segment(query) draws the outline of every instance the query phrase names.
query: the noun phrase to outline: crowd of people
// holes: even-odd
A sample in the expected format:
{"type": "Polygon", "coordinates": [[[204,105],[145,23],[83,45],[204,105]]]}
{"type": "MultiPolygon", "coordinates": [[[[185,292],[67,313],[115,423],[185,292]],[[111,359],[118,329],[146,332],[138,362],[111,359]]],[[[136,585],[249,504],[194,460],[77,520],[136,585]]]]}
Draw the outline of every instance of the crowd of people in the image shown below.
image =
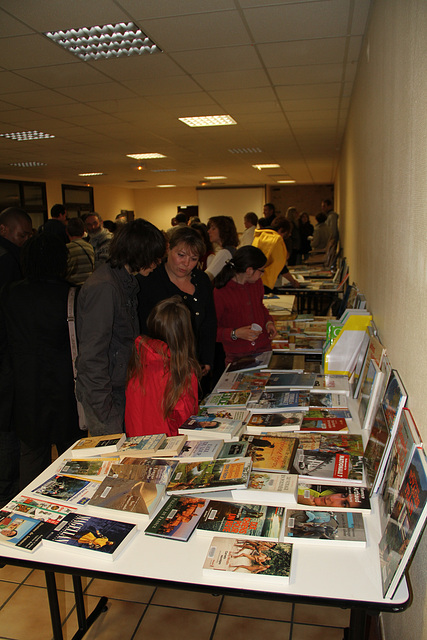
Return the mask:
{"type": "Polygon", "coordinates": [[[207,226],[197,218],[174,220],[171,228],[164,233],[147,220],[116,219],[110,231],[96,211],[68,220],[64,205],[52,206],[50,219],[35,233],[29,214],[13,206],[0,214],[0,508],[50,463],[52,444],[60,455],[82,434],[103,435],[126,431],[129,436],[157,433],[176,435],[181,424],[198,410],[199,398],[210,390],[226,364],[236,357],[270,350],[270,342],[277,334],[275,324],[263,303],[264,293],[274,289],[278,277],[284,277],[292,286],[298,286],[286,266],[300,262],[326,233],[318,229],[327,226],[327,241],[338,241],[337,215],[329,201],[324,201],[316,229],[311,224],[308,215],[290,207],[285,215],[277,215],[272,204],[266,204],[261,218],[251,211],[244,216],[245,230],[240,239],[233,218],[220,215],[209,218],[207,226]],[[73,343],[69,320],[76,315],[77,339],[73,343]]]}

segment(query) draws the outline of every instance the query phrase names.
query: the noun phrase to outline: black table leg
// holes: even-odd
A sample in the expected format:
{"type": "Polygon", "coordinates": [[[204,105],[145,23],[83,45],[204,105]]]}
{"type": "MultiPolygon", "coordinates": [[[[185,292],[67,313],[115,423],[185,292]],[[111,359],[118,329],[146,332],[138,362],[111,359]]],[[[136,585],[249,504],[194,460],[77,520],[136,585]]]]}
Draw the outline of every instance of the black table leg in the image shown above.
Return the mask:
{"type": "Polygon", "coordinates": [[[48,597],[51,619],[53,635],[54,640],[63,640],[62,628],[59,607],[55,576],[54,572],[45,571],[45,575],[48,597]]]}
{"type": "Polygon", "coordinates": [[[367,613],[365,609],[357,608],[351,609],[350,622],[350,626],[348,632],[348,640],[365,640],[366,629],[367,613]]]}
{"type": "Polygon", "coordinates": [[[77,614],[79,629],[73,637],[73,640],[80,640],[86,633],[90,627],[102,612],[106,610],[106,606],[108,599],[107,597],[101,597],[98,603],[90,615],[86,617],[81,580],[80,576],[72,575],[73,582],[77,614]]]}

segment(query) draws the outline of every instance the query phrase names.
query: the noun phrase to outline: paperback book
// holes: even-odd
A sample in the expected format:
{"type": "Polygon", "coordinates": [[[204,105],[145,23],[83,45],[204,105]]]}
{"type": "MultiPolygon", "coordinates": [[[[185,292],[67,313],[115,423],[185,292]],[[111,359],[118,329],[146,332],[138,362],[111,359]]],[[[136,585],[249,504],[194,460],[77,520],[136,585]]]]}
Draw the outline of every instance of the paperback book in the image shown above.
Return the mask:
{"type": "Polygon", "coordinates": [[[51,498],[71,504],[76,505],[82,505],[87,504],[90,499],[100,485],[100,481],[92,481],[68,475],[59,474],[52,476],[32,491],[46,498],[51,498]]]}
{"type": "Polygon", "coordinates": [[[348,400],[346,395],[341,393],[321,392],[320,391],[315,393],[311,392],[309,398],[309,404],[310,408],[323,407],[330,409],[348,409],[348,400]]]}
{"type": "Polygon", "coordinates": [[[225,442],[222,446],[218,454],[217,459],[227,458],[242,457],[248,457],[248,450],[249,446],[248,442],[242,441],[236,442],[225,442]]]}
{"type": "Polygon", "coordinates": [[[154,517],[145,530],[145,534],[155,536],[186,542],[191,536],[207,506],[208,506],[209,500],[199,497],[183,496],[170,496],[166,503],[154,517]]]}
{"type": "Polygon", "coordinates": [[[244,372],[229,372],[227,368],[219,380],[215,387],[215,393],[219,392],[234,391],[254,391],[264,388],[270,376],[270,373],[259,370],[244,372]]]}
{"type": "Polygon", "coordinates": [[[310,373],[281,372],[277,373],[272,372],[265,386],[266,390],[267,391],[275,389],[281,389],[285,388],[292,389],[311,389],[315,382],[316,374],[310,373]]]}
{"type": "Polygon", "coordinates": [[[226,372],[234,372],[250,370],[255,369],[262,369],[266,368],[270,360],[272,351],[269,351],[258,354],[249,354],[233,360],[227,367],[226,372]]]}
{"type": "Polygon", "coordinates": [[[219,439],[223,441],[233,441],[238,440],[243,430],[243,424],[242,420],[231,420],[233,419],[211,417],[208,415],[203,416],[192,416],[185,421],[182,426],[178,429],[179,433],[189,436],[192,440],[197,439],[203,440],[210,439],[219,439]]]}
{"type": "Polygon", "coordinates": [[[134,524],[80,514],[68,514],[43,540],[43,546],[62,551],[75,552],[83,556],[98,557],[103,560],[107,559],[114,560],[134,536],[137,532],[137,526],[134,524]]]}
{"type": "Polygon", "coordinates": [[[5,510],[26,515],[37,520],[46,522],[57,525],[67,514],[76,512],[76,507],[65,505],[44,500],[40,500],[32,497],[21,495],[11,501],[6,505],[5,510]]]}
{"type": "Polygon", "coordinates": [[[167,494],[189,494],[210,491],[230,490],[247,486],[252,465],[252,461],[250,457],[244,458],[225,458],[220,460],[197,463],[179,463],[176,468],[167,487],[167,494]]]}
{"type": "Polygon", "coordinates": [[[128,456],[145,458],[150,457],[155,453],[166,439],[166,434],[155,434],[151,435],[137,436],[126,438],[124,441],[119,450],[119,456],[122,457],[129,457],[128,456]]]}
{"type": "Polygon", "coordinates": [[[173,472],[177,465],[177,461],[168,459],[136,458],[127,457],[121,459],[121,464],[113,465],[109,473],[110,476],[131,478],[135,479],[139,478],[145,482],[167,485],[173,472]],[[122,468],[126,466],[137,467],[135,471],[126,471],[122,468]]]}
{"type": "Polygon", "coordinates": [[[200,462],[213,460],[217,458],[224,444],[224,440],[216,439],[212,439],[208,440],[187,440],[182,449],[179,455],[174,458],[176,460],[181,463],[190,462],[200,462]]]}
{"type": "Polygon", "coordinates": [[[303,417],[309,419],[314,419],[331,418],[351,420],[352,416],[349,409],[331,409],[324,407],[320,408],[310,408],[308,412],[305,413],[303,417]]]}
{"type": "Polygon", "coordinates": [[[248,408],[251,412],[256,413],[295,411],[308,411],[309,407],[309,395],[307,391],[266,391],[261,394],[259,399],[254,403],[249,403],[248,408]]]}
{"type": "Polygon", "coordinates": [[[291,469],[298,445],[298,438],[286,438],[279,436],[259,436],[248,434],[244,434],[241,439],[249,443],[248,455],[251,457],[253,469],[271,472],[276,471],[284,473],[289,473],[291,469]]]}
{"type": "Polygon", "coordinates": [[[304,418],[301,427],[301,431],[309,431],[325,433],[335,433],[333,432],[347,433],[349,432],[347,421],[341,418],[331,418],[309,419],[304,418]]]}
{"type": "Polygon", "coordinates": [[[58,473],[62,474],[82,476],[91,478],[95,478],[107,475],[113,463],[120,460],[119,455],[118,457],[105,459],[106,458],[99,459],[89,458],[78,460],[80,459],[64,460],[59,469],[58,468],[58,473]]]}
{"type": "Polygon", "coordinates": [[[314,484],[299,480],[297,494],[297,501],[299,505],[307,506],[311,509],[319,510],[332,509],[335,511],[343,511],[356,510],[365,513],[369,513],[371,509],[369,496],[369,492],[365,487],[361,487],[345,485],[324,485],[314,484]]]}
{"type": "Polygon", "coordinates": [[[83,438],[74,445],[71,450],[71,457],[79,459],[83,457],[91,457],[116,453],[125,440],[126,436],[124,433],[121,434],[98,436],[83,438]]]}
{"type": "Polygon", "coordinates": [[[305,368],[305,357],[301,353],[300,355],[288,353],[273,353],[270,359],[266,370],[270,372],[283,372],[292,371],[302,373],[305,368]]]}
{"type": "Polygon", "coordinates": [[[165,439],[155,452],[151,454],[152,458],[160,457],[161,458],[167,458],[171,457],[178,456],[182,450],[187,440],[187,435],[179,435],[175,436],[166,437],[165,439]]]}
{"type": "Polygon", "coordinates": [[[312,391],[312,393],[323,392],[342,393],[348,396],[350,391],[348,376],[342,375],[323,375],[317,374],[312,391]]]}
{"type": "Polygon", "coordinates": [[[123,473],[114,477],[110,476],[104,479],[98,489],[90,500],[88,505],[102,508],[128,512],[138,514],[151,515],[157,507],[165,493],[165,485],[153,483],[142,480],[143,474],[138,475],[134,472],[140,471],[141,467],[130,465],[122,465],[123,469],[123,473]]]}
{"type": "Polygon", "coordinates": [[[213,406],[216,407],[228,406],[232,408],[246,408],[246,407],[251,396],[251,392],[247,391],[235,391],[231,392],[213,393],[203,400],[200,406],[209,407],[213,406]]]}
{"type": "Polygon", "coordinates": [[[197,416],[191,416],[201,418],[212,420],[236,420],[241,423],[245,421],[250,413],[246,409],[242,409],[215,407],[200,407],[197,416]]]}
{"type": "Polygon", "coordinates": [[[0,544],[21,549],[22,550],[32,552],[39,546],[42,541],[43,537],[53,529],[54,525],[22,514],[0,509],[0,544]]]}
{"type": "Polygon", "coordinates": [[[380,477],[380,468],[386,468],[383,461],[388,443],[391,437],[385,418],[382,406],[378,406],[376,414],[364,453],[364,459],[368,485],[371,489],[371,494],[375,492],[375,487],[379,486],[381,481],[380,477]]]}
{"type": "Polygon", "coordinates": [[[283,507],[254,504],[241,504],[230,502],[210,500],[208,505],[200,519],[196,529],[198,534],[211,535],[213,533],[230,537],[240,536],[257,537],[278,541],[282,527],[285,511],[283,507]]]}
{"type": "Polygon", "coordinates": [[[241,576],[246,580],[252,575],[256,581],[260,580],[264,582],[280,580],[281,584],[289,584],[291,572],[292,554],[292,544],[288,543],[268,542],[264,540],[252,540],[237,538],[227,538],[216,536],[212,539],[203,567],[203,575],[214,575],[219,572],[226,572],[233,576],[241,576]]]}
{"type": "Polygon", "coordinates": [[[362,513],[356,512],[322,511],[301,509],[286,509],[284,536],[285,541],[291,539],[295,542],[311,544],[315,543],[337,545],[366,546],[366,535],[362,513]]]}
{"type": "Polygon", "coordinates": [[[300,428],[305,414],[300,411],[295,412],[288,412],[282,413],[278,412],[270,413],[260,413],[252,414],[246,426],[246,432],[250,434],[260,434],[269,431],[298,431],[300,428]]]}
{"type": "Polygon", "coordinates": [[[247,489],[235,490],[232,491],[233,500],[258,504],[267,504],[271,505],[287,503],[287,502],[294,503],[296,500],[298,485],[298,475],[275,472],[271,472],[251,471],[249,482],[247,489]]]}

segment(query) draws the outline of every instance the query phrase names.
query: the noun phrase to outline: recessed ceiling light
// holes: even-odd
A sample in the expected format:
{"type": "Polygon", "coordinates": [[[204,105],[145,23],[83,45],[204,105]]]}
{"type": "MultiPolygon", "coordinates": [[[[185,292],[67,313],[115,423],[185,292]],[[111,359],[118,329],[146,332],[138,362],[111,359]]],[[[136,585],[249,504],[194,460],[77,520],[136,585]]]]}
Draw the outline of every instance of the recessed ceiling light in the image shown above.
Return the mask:
{"type": "Polygon", "coordinates": [[[227,179],[227,177],[225,176],[205,176],[204,179],[207,180],[216,180],[227,179]]]}
{"type": "Polygon", "coordinates": [[[165,158],[166,156],[159,153],[142,153],[138,154],[127,154],[127,158],[128,157],[138,160],[149,159],[154,159],[165,158]]]}
{"type": "Polygon", "coordinates": [[[172,184],[160,184],[162,185],[157,185],[157,187],[162,188],[167,188],[176,187],[176,185],[172,184]]]}
{"type": "Polygon", "coordinates": [[[26,141],[40,139],[55,138],[55,136],[41,132],[35,131],[25,131],[23,132],[1,133],[0,136],[1,137],[18,141],[26,141]]]}
{"type": "Polygon", "coordinates": [[[100,176],[105,174],[101,172],[92,172],[90,173],[79,173],[78,175],[82,177],[85,177],[100,176]]]}
{"type": "Polygon", "coordinates": [[[295,180],[291,179],[288,179],[284,180],[277,180],[277,183],[280,184],[290,184],[295,183],[295,180]]]}
{"type": "Polygon", "coordinates": [[[179,118],[180,121],[191,127],[217,126],[236,125],[237,123],[231,116],[227,115],[216,115],[212,116],[200,116],[179,118]]]}
{"type": "Polygon", "coordinates": [[[29,168],[34,167],[47,166],[47,163],[40,162],[34,161],[30,161],[28,162],[22,162],[10,163],[9,166],[23,168],[29,168]]]}
{"type": "Polygon", "coordinates": [[[278,164],[270,163],[272,164],[256,164],[252,165],[252,167],[259,170],[266,169],[278,168],[281,166],[278,164]]]}
{"type": "Polygon", "coordinates": [[[227,150],[231,153],[238,154],[258,153],[262,152],[263,151],[259,148],[235,148],[227,150]]]}
{"type": "Polygon", "coordinates": [[[103,58],[115,58],[125,56],[159,53],[161,49],[152,41],[132,22],[111,24],[50,32],[45,32],[44,35],[83,60],[97,60],[103,58]]]}

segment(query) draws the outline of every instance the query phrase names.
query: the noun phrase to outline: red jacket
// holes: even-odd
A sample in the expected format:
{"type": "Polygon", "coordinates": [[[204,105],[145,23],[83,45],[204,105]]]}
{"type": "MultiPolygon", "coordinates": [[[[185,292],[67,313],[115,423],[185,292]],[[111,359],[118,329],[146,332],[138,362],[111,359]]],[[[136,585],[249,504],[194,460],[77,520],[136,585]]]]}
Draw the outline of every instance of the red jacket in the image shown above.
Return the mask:
{"type": "Polygon", "coordinates": [[[143,342],[140,335],[135,341],[136,347],[139,351],[143,368],[143,387],[137,376],[132,377],[127,386],[126,393],[125,424],[127,437],[160,433],[164,433],[168,436],[178,435],[178,429],[188,417],[197,413],[198,409],[198,383],[196,375],[192,374],[191,388],[182,394],[172,412],[166,420],[163,416],[162,401],[170,375],[168,362],[164,363],[164,355],[168,360],[170,356],[169,349],[164,342],[146,337],[143,342]]]}
{"type": "Polygon", "coordinates": [[[222,342],[226,355],[226,362],[230,362],[234,357],[271,350],[271,345],[266,330],[266,323],[273,320],[268,311],[263,304],[264,288],[261,278],[254,283],[239,284],[232,279],[222,288],[214,288],[214,299],[217,317],[217,341],[222,342]],[[253,323],[258,324],[264,329],[253,345],[247,340],[239,339],[232,341],[231,336],[231,330],[250,325],[253,323]]]}

